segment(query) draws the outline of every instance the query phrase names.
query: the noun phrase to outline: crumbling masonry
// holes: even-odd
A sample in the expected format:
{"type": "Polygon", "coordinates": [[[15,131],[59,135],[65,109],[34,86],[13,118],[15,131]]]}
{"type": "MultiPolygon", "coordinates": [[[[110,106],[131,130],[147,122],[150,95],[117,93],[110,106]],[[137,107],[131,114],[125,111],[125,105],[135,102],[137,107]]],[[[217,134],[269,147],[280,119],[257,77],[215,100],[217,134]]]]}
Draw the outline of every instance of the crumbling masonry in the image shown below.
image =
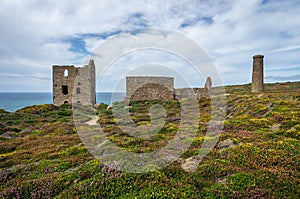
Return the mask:
{"type": "Polygon", "coordinates": [[[60,105],[70,103],[79,103],[83,105],[90,105],[94,107],[96,103],[95,79],[95,65],[93,60],[90,60],[88,65],[81,67],[74,67],[73,65],[67,66],[63,66],[53,65],[53,103],[56,105],[60,105]]]}
{"type": "MultiPolygon", "coordinates": [[[[83,67],[65,66],[61,66],[53,65],[53,104],[60,105],[68,103],[79,103],[83,105],[90,105],[94,107],[96,103],[95,80],[95,65],[93,60],[90,60],[89,64],[83,67]]],[[[212,78],[207,77],[204,88],[182,88],[174,89],[174,78],[172,77],[135,76],[126,77],[126,95],[125,100],[136,100],[140,101],[151,100],[168,100],[195,97],[199,99],[204,98],[210,98],[212,86],[212,78]]],[[[255,55],[253,58],[253,67],[251,92],[264,92],[263,61],[264,55],[255,55]]]]}
{"type": "Polygon", "coordinates": [[[174,79],[173,77],[169,77],[139,76],[129,76],[127,77],[126,78],[126,95],[125,100],[138,100],[142,101],[147,100],[170,100],[174,99],[174,79]]]}

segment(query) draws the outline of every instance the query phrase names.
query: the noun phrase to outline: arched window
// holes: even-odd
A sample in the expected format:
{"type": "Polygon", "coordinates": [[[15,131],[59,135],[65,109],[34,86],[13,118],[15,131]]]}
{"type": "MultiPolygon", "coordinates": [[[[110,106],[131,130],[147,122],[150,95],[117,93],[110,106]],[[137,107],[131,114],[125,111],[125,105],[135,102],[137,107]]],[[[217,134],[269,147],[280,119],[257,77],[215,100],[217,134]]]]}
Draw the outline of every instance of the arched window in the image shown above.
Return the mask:
{"type": "Polygon", "coordinates": [[[68,75],[68,69],[65,69],[64,72],[64,77],[68,77],[69,73],[68,75]]]}
{"type": "Polygon", "coordinates": [[[78,86],[76,89],[76,94],[80,94],[80,88],[78,86]]]}

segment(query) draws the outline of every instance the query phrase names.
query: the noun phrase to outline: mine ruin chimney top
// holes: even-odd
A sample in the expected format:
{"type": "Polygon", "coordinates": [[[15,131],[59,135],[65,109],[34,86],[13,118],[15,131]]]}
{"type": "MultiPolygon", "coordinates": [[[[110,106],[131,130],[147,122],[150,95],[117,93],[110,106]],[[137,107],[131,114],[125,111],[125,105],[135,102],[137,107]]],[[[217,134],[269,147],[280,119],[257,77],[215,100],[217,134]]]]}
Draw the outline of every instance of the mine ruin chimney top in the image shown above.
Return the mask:
{"type": "Polygon", "coordinates": [[[263,55],[257,54],[259,55],[255,55],[254,54],[253,59],[260,58],[264,58],[264,55],[263,55]]]}

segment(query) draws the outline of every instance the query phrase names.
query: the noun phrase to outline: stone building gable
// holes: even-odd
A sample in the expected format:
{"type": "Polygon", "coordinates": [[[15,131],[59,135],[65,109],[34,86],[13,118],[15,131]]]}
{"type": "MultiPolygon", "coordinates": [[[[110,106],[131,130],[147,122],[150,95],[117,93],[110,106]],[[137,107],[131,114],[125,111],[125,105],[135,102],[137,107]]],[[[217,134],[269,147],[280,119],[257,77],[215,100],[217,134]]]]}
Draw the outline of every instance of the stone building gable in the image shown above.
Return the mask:
{"type": "Polygon", "coordinates": [[[60,105],[68,103],[79,103],[85,105],[90,105],[94,106],[96,103],[95,79],[95,66],[93,60],[90,60],[89,64],[82,67],[76,67],[72,65],[63,66],[53,65],[53,104],[60,105]]]}

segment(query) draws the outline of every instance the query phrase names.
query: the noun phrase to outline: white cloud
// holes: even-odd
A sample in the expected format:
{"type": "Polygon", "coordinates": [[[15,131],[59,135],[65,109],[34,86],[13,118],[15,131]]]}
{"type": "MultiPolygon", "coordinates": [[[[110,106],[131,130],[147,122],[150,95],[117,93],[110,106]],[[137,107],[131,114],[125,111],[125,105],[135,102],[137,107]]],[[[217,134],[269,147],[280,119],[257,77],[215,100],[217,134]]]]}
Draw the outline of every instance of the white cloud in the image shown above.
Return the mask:
{"type": "MultiPolygon", "coordinates": [[[[265,54],[266,76],[276,76],[279,68],[286,68],[285,76],[291,76],[300,72],[299,66],[300,20],[300,5],[297,0],[282,1],[244,0],[224,0],[218,1],[200,0],[183,0],[177,1],[165,0],[123,1],[117,0],[103,1],[93,0],[89,1],[73,0],[62,1],[58,0],[47,0],[43,1],[35,0],[1,0],[0,5],[0,73],[6,76],[0,80],[2,86],[1,91],[12,90],[19,90],[20,86],[16,81],[14,74],[22,74],[18,78],[24,90],[41,90],[39,77],[50,77],[43,84],[46,92],[51,90],[51,65],[56,64],[79,64],[84,62],[85,54],[73,49],[85,47],[85,51],[91,52],[99,45],[117,33],[147,26],[165,28],[180,32],[204,48],[222,74],[222,78],[226,84],[237,83],[248,83],[250,79],[252,56],[257,53],[265,54]],[[84,46],[80,46],[74,38],[81,39],[84,46]],[[27,76],[32,75],[29,82],[27,76]],[[88,34],[99,34],[95,36],[88,34]]],[[[184,44],[178,42],[178,46],[184,48],[184,44]]],[[[112,82],[105,80],[109,86],[112,82]]],[[[118,76],[116,69],[114,77],[118,76]]],[[[118,46],[115,47],[112,51],[117,50],[118,46]]],[[[175,68],[176,63],[171,63],[175,68]]],[[[187,70],[185,75],[190,75],[187,70]]],[[[172,38],[168,38],[172,42],[172,38]]]]}

